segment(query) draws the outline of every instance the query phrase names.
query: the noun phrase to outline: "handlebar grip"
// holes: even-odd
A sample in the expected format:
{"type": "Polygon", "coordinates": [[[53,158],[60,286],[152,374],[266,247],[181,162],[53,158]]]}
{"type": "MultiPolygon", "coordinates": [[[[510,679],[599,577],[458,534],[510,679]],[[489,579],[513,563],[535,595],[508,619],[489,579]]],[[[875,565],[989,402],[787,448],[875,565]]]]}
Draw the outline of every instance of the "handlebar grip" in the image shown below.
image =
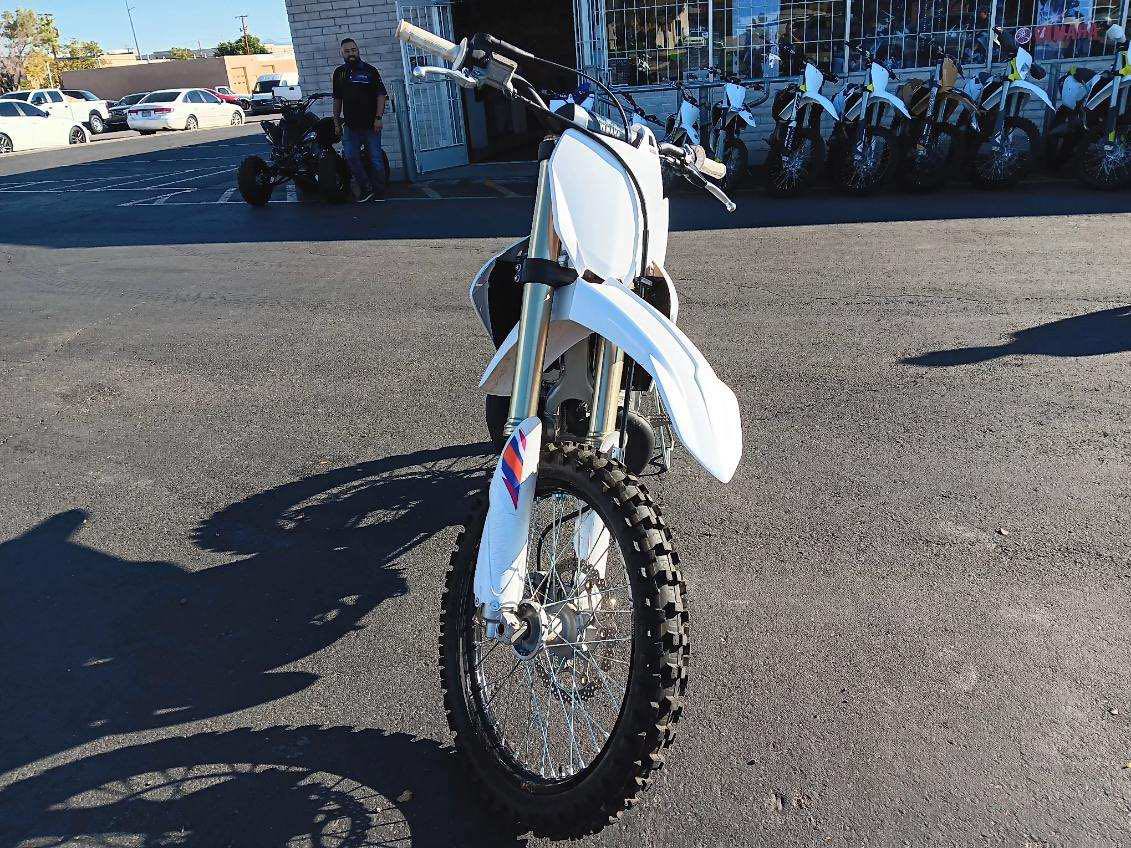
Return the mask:
{"type": "Polygon", "coordinates": [[[437,55],[451,62],[455,63],[460,56],[461,51],[459,46],[439,36],[401,19],[395,32],[395,37],[403,42],[410,44],[425,52],[437,55]]]}
{"type": "Polygon", "coordinates": [[[710,158],[706,158],[697,166],[701,173],[713,179],[720,180],[724,178],[727,173],[725,165],[710,158]]]}

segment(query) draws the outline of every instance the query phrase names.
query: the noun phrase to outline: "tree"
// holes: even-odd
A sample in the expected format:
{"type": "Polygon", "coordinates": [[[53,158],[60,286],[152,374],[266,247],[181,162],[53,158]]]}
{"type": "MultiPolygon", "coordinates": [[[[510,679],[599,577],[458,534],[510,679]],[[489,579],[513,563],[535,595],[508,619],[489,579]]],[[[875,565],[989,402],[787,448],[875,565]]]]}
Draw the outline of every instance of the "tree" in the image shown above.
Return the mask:
{"type": "Polygon", "coordinates": [[[73,70],[88,70],[100,67],[104,51],[98,43],[91,41],[80,41],[73,38],[62,51],[57,64],[59,72],[73,70]]]}
{"type": "Polygon", "coordinates": [[[178,47],[174,47],[169,50],[169,58],[175,60],[190,60],[196,58],[196,54],[191,50],[187,48],[178,47]]]}
{"type": "Polygon", "coordinates": [[[216,56],[241,55],[247,52],[251,54],[265,54],[269,52],[258,37],[250,34],[247,39],[249,49],[245,52],[244,39],[242,34],[237,38],[228,42],[222,42],[216,47],[216,56]]]}
{"type": "Polygon", "coordinates": [[[0,14],[0,88],[20,88],[26,75],[26,66],[32,55],[38,51],[48,55],[59,48],[59,33],[52,16],[48,14],[39,14],[29,9],[18,9],[0,14]]]}
{"type": "Polygon", "coordinates": [[[49,54],[37,49],[30,54],[24,64],[23,80],[19,87],[37,88],[48,87],[54,84],[55,80],[52,64],[53,60],[49,54]]]}

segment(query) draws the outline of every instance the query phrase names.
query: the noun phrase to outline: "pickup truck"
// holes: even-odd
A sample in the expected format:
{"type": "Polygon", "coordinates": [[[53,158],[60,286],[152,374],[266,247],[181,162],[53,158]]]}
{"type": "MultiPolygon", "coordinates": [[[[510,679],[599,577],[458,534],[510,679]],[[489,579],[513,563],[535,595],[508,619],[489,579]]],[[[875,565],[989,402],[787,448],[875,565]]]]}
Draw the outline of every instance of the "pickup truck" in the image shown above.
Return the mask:
{"type": "Polygon", "coordinates": [[[33,89],[14,91],[1,95],[0,98],[20,100],[35,106],[55,117],[67,117],[76,122],[85,125],[93,135],[103,132],[109,116],[108,104],[90,95],[91,100],[76,95],[85,95],[90,93],[76,91],[70,92],[71,96],[59,89],[33,89]]]}

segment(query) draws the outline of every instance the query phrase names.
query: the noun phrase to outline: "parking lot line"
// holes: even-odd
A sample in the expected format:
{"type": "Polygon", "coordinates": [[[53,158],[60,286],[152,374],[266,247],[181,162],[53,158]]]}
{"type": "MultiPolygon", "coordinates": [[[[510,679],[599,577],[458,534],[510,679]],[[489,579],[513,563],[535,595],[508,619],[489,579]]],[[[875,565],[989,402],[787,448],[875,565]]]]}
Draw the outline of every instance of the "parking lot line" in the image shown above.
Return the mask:
{"type": "Polygon", "coordinates": [[[221,174],[228,174],[232,173],[232,168],[225,168],[202,174],[198,174],[179,180],[159,184],[151,187],[161,188],[178,184],[221,174]]]}
{"type": "Polygon", "coordinates": [[[231,187],[226,190],[221,196],[217,203],[227,203],[237,189],[236,187],[231,187]]]}
{"type": "Polygon", "coordinates": [[[496,191],[504,197],[512,198],[520,195],[490,179],[485,179],[482,180],[483,185],[496,191]]]}
{"type": "MultiPolygon", "coordinates": [[[[148,183],[154,180],[161,180],[173,177],[190,174],[206,170],[208,166],[202,166],[200,167],[177,171],[169,173],[145,177],[133,176],[126,180],[118,184],[106,187],[102,190],[114,190],[124,188],[140,188],[142,183],[148,183]]],[[[157,184],[151,186],[145,186],[148,188],[161,186],[157,184]]]]}

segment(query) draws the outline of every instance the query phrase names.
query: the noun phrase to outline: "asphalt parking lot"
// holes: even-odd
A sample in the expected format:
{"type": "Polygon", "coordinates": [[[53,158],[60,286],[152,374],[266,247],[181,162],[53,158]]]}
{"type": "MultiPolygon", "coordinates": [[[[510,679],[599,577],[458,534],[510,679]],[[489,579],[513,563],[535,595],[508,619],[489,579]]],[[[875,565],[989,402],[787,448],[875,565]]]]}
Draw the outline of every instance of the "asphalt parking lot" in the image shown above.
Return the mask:
{"type": "MultiPolygon", "coordinates": [[[[482,811],[452,758],[434,661],[440,582],[467,499],[490,464],[476,381],[492,349],[466,302],[466,283],[485,258],[528,229],[530,202],[524,178],[399,187],[385,204],[276,203],[254,210],[232,196],[234,164],[264,144],[253,126],[108,143],[0,160],[0,528],[0,845],[542,845],[482,811]]],[[[1131,843],[1131,570],[1127,536],[1131,466],[1131,194],[1086,193],[1065,182],[1043,181],[1001,196],[956,189],[920,199],[890,193],[860,202],[825,193],[783,204],[747,190],[733,216],[698,196],[677,199],[668,265],[681,290],[681,324],[739,396],[745,458],[730,485],[714,483],[681,453],[670,476],[650,481],[673,528],[689,583],[693,636],[689,705],[665,772],[639,808],[587,845],[1124,846],[1131,843]]]]}

